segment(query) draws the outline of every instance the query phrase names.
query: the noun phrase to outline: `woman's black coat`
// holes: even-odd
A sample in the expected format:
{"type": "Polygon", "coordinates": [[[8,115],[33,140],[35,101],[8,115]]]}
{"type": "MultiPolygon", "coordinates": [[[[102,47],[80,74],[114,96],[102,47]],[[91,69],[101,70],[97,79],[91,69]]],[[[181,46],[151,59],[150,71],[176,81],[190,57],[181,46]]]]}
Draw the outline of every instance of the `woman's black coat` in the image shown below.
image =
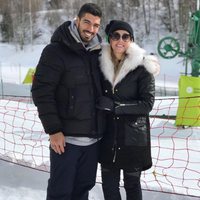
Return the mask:
{"type": "Polygon", "coordinates": [[[144,57],[144,50],[139,47],[134,43],[132,43],[127,52],[127,56],[114,82],[113,80],[114,74],[114,67],[111,60],[110,47],[108,46],[103,47],[101,62],[101,70],[104,77],[103,83],[104,95],[115,101],[115,108],[113,112],[107,112],[107,119],[106,132],[101,142],[100,163],[108,167],[114,166],[131,171],[140,171],[148,169],[152,166],[151,152],[150,129],[149,114],[153,107],[155,94],[155,85],[153,73],[158,73],[158,63],[154,64],[154,57],[150,56],[144,57]]]}

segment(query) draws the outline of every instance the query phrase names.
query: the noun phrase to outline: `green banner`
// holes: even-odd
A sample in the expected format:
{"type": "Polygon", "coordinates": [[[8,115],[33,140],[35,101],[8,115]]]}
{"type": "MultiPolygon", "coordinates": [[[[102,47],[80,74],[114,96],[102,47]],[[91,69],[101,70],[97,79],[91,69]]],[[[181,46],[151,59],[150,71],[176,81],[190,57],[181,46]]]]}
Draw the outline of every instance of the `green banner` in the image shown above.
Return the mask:
{"type": "Polygon", "coordinates": [[[179,103],[177,112],[176,117],[176,125],[179,126],[200,126],[200,77],[194,77],[184,76],[180,76],[179,83],[179,103]]]}
{"type": "Polygon", "coordinates": [[[23,84],[31,84],[33,80],[34,74],[36,69],[34,68],[29,68],[29,69],[23,81],[23,84]]]}

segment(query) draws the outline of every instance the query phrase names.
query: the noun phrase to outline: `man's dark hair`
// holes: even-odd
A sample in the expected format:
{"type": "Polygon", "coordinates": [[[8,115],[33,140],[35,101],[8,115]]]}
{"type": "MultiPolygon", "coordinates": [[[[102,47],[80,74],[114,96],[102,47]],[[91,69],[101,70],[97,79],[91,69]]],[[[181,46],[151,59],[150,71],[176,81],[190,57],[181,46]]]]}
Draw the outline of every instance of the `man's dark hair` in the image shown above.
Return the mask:
{"type": "Polygon", "coordinates": [[[83,5],[80,9],[78,13],[78,17],[81,18],[87,13],[89,13],[95,16],[97,16],[101,18],[102,16],[102,12],[100,8],[100,7],[93,3],[87,3],[83,5]]]}

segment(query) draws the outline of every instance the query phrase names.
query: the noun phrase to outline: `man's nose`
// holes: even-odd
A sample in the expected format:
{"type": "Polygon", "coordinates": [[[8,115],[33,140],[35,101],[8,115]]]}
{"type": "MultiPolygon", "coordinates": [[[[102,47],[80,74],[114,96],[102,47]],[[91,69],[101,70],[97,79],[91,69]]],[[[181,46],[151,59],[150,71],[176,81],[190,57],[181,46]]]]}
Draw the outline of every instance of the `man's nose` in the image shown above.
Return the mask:
{"type": "Polygon", "coordinates": [[[93,32],[94,30],[94,26],[93,25],[89,25],[88,29],[89,29],[90,32],[93,32]]]}

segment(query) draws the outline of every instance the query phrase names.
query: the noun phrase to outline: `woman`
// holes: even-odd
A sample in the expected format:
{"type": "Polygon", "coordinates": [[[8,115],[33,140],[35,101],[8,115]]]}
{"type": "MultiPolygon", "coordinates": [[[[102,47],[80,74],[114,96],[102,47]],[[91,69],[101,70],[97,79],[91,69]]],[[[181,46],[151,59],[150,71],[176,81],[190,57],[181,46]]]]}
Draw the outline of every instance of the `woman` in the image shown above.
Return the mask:
{"type": "Polygon", "coordinates": [[[107,103],[106,110],[108,110],[106,132],[101,144],[100,160],[102,171],[102,184],[105,200],[120,200],[121,198],[119,190],[120,170],[123,170],[124,182],[124,187],[126,191],[127,200],[142,200],[142,195],[140,181],[141,171],[149,169],[152,166],[150,138],[150,132],[149,113],[152,109],[154,103],[155,89],[154,75],[159,74],[159,65],[155,56],[151,55],[145,56],[145,51],[136,44],[135,45],[132,27],[127,22],[116,20],[112,20],[106,27],[105,31],[108,37],[109,44],[102,47],[102,55],[100,59],[102,75],[104,76],[103,81],[103,87],[106,98],[105,102],[107,103]]]}

